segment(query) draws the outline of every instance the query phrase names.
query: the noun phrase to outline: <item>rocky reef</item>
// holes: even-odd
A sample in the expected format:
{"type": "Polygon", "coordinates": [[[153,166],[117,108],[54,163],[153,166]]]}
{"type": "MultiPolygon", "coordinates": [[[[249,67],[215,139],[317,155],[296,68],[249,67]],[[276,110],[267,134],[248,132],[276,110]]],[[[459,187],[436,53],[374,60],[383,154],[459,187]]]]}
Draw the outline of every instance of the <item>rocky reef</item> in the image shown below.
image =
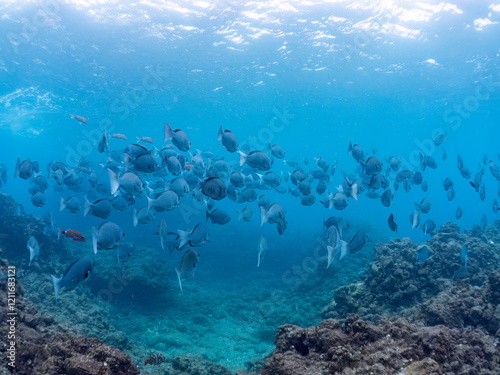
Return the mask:
{"type": "MultiPolygon", "coordinates": [[[[352,256],[349,262],[337,262],[326,270],[326,260],[319,256],[311,268],[291,267],[294,283],[266,284],[253,277],[228,286],[225,280],[211,280],[208,288],[193,284],[188,297],[179,295],[178,286],[165,277],[173,271],[160,262],[156,250],[132,245],[132,257],[125,263],[119,263],[113,250],[92,255],[96,262],[95,271],[88,281],[73,290],[61,294],[56,305],[50,274],[61,275],[78,254],[91,253],[90,244],[51,239],[43,234],[44,220],[22,213],[12,198],[0,194],[0,248],[4,248],[0,265],[2,272],[8,264],[4,257],[21,266],[27,264],[26,240],[34,234],[43,246],[39,260],[32,263],[25,277],[17,282],[16,369],[2,368],[0,374],[133,374],[144,373],[168,375],[229,375],[247,361],[245,372],[252,375],[364,374],[497,374],[500,367],[500,223],[482,229],[477,226],[461,234],[457,224],[445,223],[426,243],[430,257],[420,264],[416,260],[417,244],[406,238],[380,243],[352,256]],[[459,253],[464,244],[468,250],[467,273],[455,273],[463,266],[459,253]],[[159,353],[165,359],[156,364],[143,364],[152,353],[159,353]],[[215,350],[216,346],[227,348],[220,351],[215,350]]],[[[0,329],[7,333],[7,309],[2,305],[0,312],[0,329]]],[[[0,359],[6,363],[7,345],[0,346],[0,359]]],[[[1,299],[6,300],[6,288],[0,288],[1,299]]],[[[266,281],[276,275],[264,274],[266,281]]]]}
{"type": "MultiPolygon", "coordinates": [[[[58,325],[51,314],[39,312],[30,301],[24,298],[25,292],[23,285],[18,282],[15,299],[16,324],[15,329],[15,367],[5,366],[2,373],[31,374],[72,374],[76,375],[87,374],[138,374],[139,370],[132,364],[129,356],[119,350],[104,344],[100,339],[80,337],[67,332],[63,327],[58,325]]],[[[0,310],[0,330],[4,333],[9,332],[8,319],[13,316],[9,316],[5,302],[0,310]]],[[[6,364],[8,352],[7,339],[0,347],[0,356],[2,363],[6,364]]],[[[7,301],[7,291],[3,286],[0,290],[0,301],[7,301]]],[[[5,269],[9,266],[5,259],[0,259],[0,268],[5,269]]]]}
{"type": "Polygon", "coordinates": [[[418,246],[409,239],[396,239],[375,245],[373,258],[357,282],[335,288],[334,298],[322,311],[323,321],[314,327],[304,328],[294,325],[279,326],[275,339],[276,348],[265,360],[261,368],[255,368],[248,373],[263,375],[348,374],[497,374],[500,367],[500,249],[500,220],[495,225],[482,229],[477,226],[461,234],[457,225],[453,223],[444,224],[425,245],[429,248],[429,257],[424,263],[416,262],[416,250],[418,246]],[[462,266],[460,251],[464,244],[468,250],[467,273],[456,274],[462,266]]]}
{"type": "Polygon", "coordinates": [[[490,273],[487,279],[481,287],[473,286],[466,282],[462,282],[439,294],[435,297],[417,306],[412,312],[411,316],[412,320],[419,321],[431,326],[441,324],[448,327],[459,328],[472,327],[484,329],[490,334],[500,338],[500,269],[490,273]]]}
{"type": "Polygon", "coordinates": [[[343,328],[337,320],[329,319],[323,321],[314,327],[304,328],[292,325],[284,325],[278,328],[275,340],[276,349],[267,357],[259,374],[264,375],[346,374],[402,374],[409,375],[454,374],[497,374],[500,363],[500,349],[496,344],[496,339],[478,330],[459,330],[441,326],[427,327],[411,323],[404,319],[391,318],[382,320],[376,325],[372,325],[360,319],[356,314],[346,317],[343,328]]]}
{"type": "Polygon", "coordinates": [[[462,267],[460,256],[461,248],[465,245],[469,252],[466,283],[471,286],[481,286],[487,279],[489,274],[500,266],[500,246],[496,243],[499,236],[500,221],[495,227],[488,227],[483,231],[477,226],[462,235],[455,223],[445,223],[426,244],[429,249],[429,258],[423,263],[416,263],[416,250],[418,245],[407,238],[391,240],[387,243],[377,243],[374,248],[375,254],[367,269],[361,276],[361,282],[338,287],[334,293],[334,298],[322,311],[322,318],[342,319],[349,314],[355,313],[365,320],[374,322],[383,317],[408,315],[405,311],[431,299],[444,291],[449,289],[461,281],[453,276],[462,267]]]}

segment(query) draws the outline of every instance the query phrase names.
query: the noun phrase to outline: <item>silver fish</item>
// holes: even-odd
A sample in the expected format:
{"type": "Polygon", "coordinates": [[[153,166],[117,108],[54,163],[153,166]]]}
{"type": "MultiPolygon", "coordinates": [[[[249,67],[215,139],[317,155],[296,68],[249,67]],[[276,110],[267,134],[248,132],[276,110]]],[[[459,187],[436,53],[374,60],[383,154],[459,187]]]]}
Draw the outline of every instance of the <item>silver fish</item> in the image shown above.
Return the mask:
{"type": "Polygon", "coordinates": [[[183,293],[182,280],[191,276],[194,272],[196,268],[199,263],[199,254],[195,251],[189,248],[184,254],[180,262],[179,269],[175,268],[176,273],[178,278],[179,286],[182,294],[183,293]]]}
{"type": "Polygon", "coordinates": [[[166,190],[159,195],[156,199],[154,199],[147,197],[148,202],[148,206],[147,211],[150,211],[153,207],[156,212],[161,212],[170,211],[174,209],[179,203],[179,197],[174,191],[170,190],[166,190]]]}
{"type": "Polygon", "coordinates": [[[233,153],[237,150],[238,146],[236,139],[234,135],[231,131],[226,129],[224,132],[221,125],[218,132],[218,141],[222,141],[222,145],[230,152],[233,153]]]}
{"type": "Polygon", "coordinates": [[[117,250],[117,258],[119,263],[122,263],[126,262],[131,255],[132,251],[132,247],[123,241],[118,247],[117,250]]]}
{"type": "Polygon", "coordinates": [[[29,267],[33,261],[38,259],[40,251],[40,247],[38,242],[36,238],[33,236],[31,236],[28,241],[27,244],[27,249],[29,250],[30,256],[29,267]]]}
{"type": "Polygon", "coordinates": [[[259,243],[258,251],[257,252],[258,258],[257,267],[260,267],[260,263],[264,256],[267,251],[268,245],[268,241],[261,235],[259,243]]]}
{"type": "Polygon", "coordinates": [[[213,224],[217,224],[222,225],[226,224],[230,221],[230,217],[227,213],[226,211],[220,209],[216,209],[211,212],[210,213],[207,209],[206,213],[206,218],[207,222],[210,219],[213,224]]]}
{"type": "Polygon", "coordinates": [[[250,167],[258,170],[267,171],[272,167],[272,161],[267,154],[261,151],[251,151],[248,155],[240,151],[238,151],[240,155],[240,166],[246,163],[250,167]]]}
{"type": "Polygon", "coordinates": [[[92,236],[93,250],[96,255],[98,249],[106,250],[110,250],[115,248],[119,246],[122,242],[125,235],[121,229],[118,225],[112,222],[103,222],[97,230],[92,226],[92,236]]]}
{"type": "Polygon", "coordinates": [[[108,174],[110,182],[110,192],[113,196],[120,187],[126,192],[131,195],[135,196],[141,194],[144,189],[143,183],[139,177],[135,174],[131,172],[126,172],[120,178],[110,169],[108,169],[108,174]]]}
{"type": "Polygon", "coordinates": [[[263,226],[265,222],[273,223],[277,223],[282,221],[285,220],[286,215],[286,211],[284,209],[280,204],[276,203],[270,206],[267,210],[263,207],[262,206],[260,207],[261,213],[261,222],[260,226],[263,226]]]}
{"type": "Polygon", "coordinates": [[[147,209],[149,208],[143,207],[138,211],[134,207],[133,214],[133,223],[134,227],[136,227],[138,223],[143,224],[147,224],[153,221],[156,215],[154,211],[151,211],[147,209]]]}
{"type": "Polygon", "coordinates": [[[391,231],[396,232],[397,232],[398,226],[396,222],[395,221],[394,215],[391,213],[388,219],[388,224],[391,231]]]}
{"type": "Polygon", "coordinates": [[[209,240],[209,234],[204,224],[199,223],[191,231],[187,231],[179,230],[178,231],[180,238],[180,243],[179,247],[183,247],[188,242],[190,246],[197,247],[201,246],[209,240]]]}
{"type": "Polygon", "coordinates": [[[112,207],[110,200],[106,198],[97,200],[92,204],[86,197],[85,199],[86,201],[84,211],[84,216],[88,215],[89,213],[97,217],[105,219],[111,215],[112,207]]]}
{"type": "Polygon", "coordinates": [[[238,215],[238,222],[240,222],[242,220],[246,222],[250,222],[252,217],[252,211],[250,207],[250,206],[247,205],[242,211],[238,210],[236,210],[238,215]]]}
{"type": "Polygon", "coordinates": [[[413,213],[410,216],[410,221],[412,225],[412,229],[413,229],[419,226],[420,222],[420,213],[418,209],[415,209],[413,213]]]}
{"type": "Polygon", "coordinates": [[[86,256],[77,260],[70,265],[62,278],[57,278],[53,275],[50,275],[52,279],[55,293],[55,300],[57,305],[57,300],[60,290],[64,288],[66,292],[67,291],[74,289],[78,284],[88,279],[94,267],[94,262],[90,257],[86,256]]]}
{"type": "Polygon", "coordinates": [[[168,124],[164,122],[164,142],[167,142],[168,140],[172,140],[172,144],[174,144],[179,150],[184,151],[188,151],[190,147],[190,142],[187,136],[184,131],[180,129],[172,130],[168,124]]]}

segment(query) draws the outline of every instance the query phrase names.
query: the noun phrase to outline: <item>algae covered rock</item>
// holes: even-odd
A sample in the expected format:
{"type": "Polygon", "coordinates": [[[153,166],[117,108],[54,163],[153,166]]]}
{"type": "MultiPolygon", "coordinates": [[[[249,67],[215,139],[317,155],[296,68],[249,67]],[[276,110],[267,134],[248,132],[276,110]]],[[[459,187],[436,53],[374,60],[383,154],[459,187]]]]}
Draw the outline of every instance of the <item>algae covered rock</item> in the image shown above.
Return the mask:
{"type": "Polygon", "coordinates": [[[338,321],[332,319],[323,321],[315,327],[303,328],[287,325],[278,328],[275,341],[277,347],[265,360],[261,375],[347,374],[447,374],[468,373],[495,374],[500,364],[500,350],[495,343],[495,339],[478,330],[460,331],[441,326],[433,327],[425,327],[411,323],[403,319],[387,319],[373,325],[361,320],[355,315],[351,315],[346,318],[343,329],[338,321]]]}
{"type": "MultiPolygon", "coordinates": [[[[129,356],[117,349],[105,344],[97,338],[90,338],[80,337],[68,332],[61,326],[54,322],[54,318],[47,312],[39,313],[29,300],[25,299],[22,284],[18,282],[17,287],[15,311],[17,312],[15,345],[16,349],[15,368],[15,373],[32,375],[43,374],[101,374],[105,375],[122,374],[138,374],[139,370],[132,364],[129,356]]],[[[0,310],[0,329],[4,332],[8,332],[8,316],[5,304],[0,310]]],[[[6,288],[0,288],[0,299],[5,302],[7,298],[6,288]]],[[[0,348],[0,355],[5,358],[7,354],[7,346],[3,344],[0,348]]],[[[0,265],[2,269],[9,266],[4,259],[0,259],[0,265]]]]}
{"type": "MultiPolygon", "coordinates": [[[[368,320],[373,322],[383,317],[400,314],[407,309],[423,303],[461,282],[456,273],[462,266],[460,252],[463,246],[467,246],[468,254],[466,281],[472,286],[481,286],[487,279],[489,274],[500,266],[500,251],[495,241],[500,237],[499,226],[488,226],[485,230],[475,227],[473,232],[465,231],[469,234],[461,234],[456,223],[446,223],[434,234],[432,238],[424,243],[429,248],[429,257],[423,262],[417,262],[416,255],[417,245],[408,238],[394,239],[386,243],[379,243],[374,246],[375,254],[369,266],[361,276],[362,283],[342,286],[335,290],[333,299],[322,311],[322,317],[340,319],[351,313],[355,313],[368,320]]],[[[476,319],[483,312],[475,311],[476,319]]],[[[450,313],[450,319],[457,318],[450,313]]],[[[457,323],[450,325],[457,328],[457,323]]]]}
{"type": "MultiPolygon", "coordinates": [[[[137,300],[154,297],[171,290],[171,285],[169,281],[169,273],[173,272],[167,268],[164,260],[159,258],[158,252],[152,249],[132,245],[132,254],[126,262],[118,263],[116,250],[104,251],[98,251],[96,257],[96,271],[88,282],[91,289],[96,293],[97,297],[106,302],[114,303],[122,297],[132,297],[137,300]]],[[[172,280],[175,279],[170,275],[172,280]]]]}

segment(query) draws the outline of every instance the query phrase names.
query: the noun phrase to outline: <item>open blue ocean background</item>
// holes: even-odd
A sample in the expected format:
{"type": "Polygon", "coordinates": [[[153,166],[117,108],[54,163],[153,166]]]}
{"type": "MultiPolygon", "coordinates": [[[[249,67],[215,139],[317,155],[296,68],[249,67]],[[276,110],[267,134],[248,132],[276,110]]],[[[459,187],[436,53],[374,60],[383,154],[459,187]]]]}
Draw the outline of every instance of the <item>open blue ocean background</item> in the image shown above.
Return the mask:
{"type": "MultiPolygon", "coordinates": [[[[360,195],[358,201],[351,199],[343,212],[323,208],[319,195],[313,207],[302,206],[299,198],[269,190],[263,193],[286,209],[288,228],[282,237],[271,224],[260,227],[257,202],[249,203],[254,213],[251,223],[238,222],[236,211],[246,206],[226,199],[215,204],[228,212],[232,220],[226,225],[207,224],[211,240],[198,249],[201,257],[195,278],[184,281],[184,295],[179,295],[175,270],[183,253],[177,251],[170,257],[161,253],[157,232],[161,218],[166,220],[169,231],[186,230],[205,220],[205,207],[185,196],[176,210],[157,214],[152,224],[132,226],[132,209],[148,205],[143,195],[125,212],[113,211],[108,219],[120,225],[129,243],[158,251],[157,262],[164,262],[171,271],[163,276],[173,284],[170,294],[188,304],[192,291],[215,295],[230,306],[233,301],[225,298],[226,288],[236,288],[243,296],[248,288],[288,289],[282,275],[311,255],[318,238],[323,237],[323,219],[341,214],[350,225],[347,241],[362,227],[371,240],[362,252],[369,254],[374,243],[396,237],[411,237],[415,243],[429,238],[420,228],[412,229],[409,218],[415,203],[426,197],[433,207],[421,220],[431,219],[439,226],[449,221],[457,222],[462,230],[479,224],[483,214],[491,224],[498,218],[491,205],[499,196],[499,185],[487,167],[483,179],[487,196],[483,202],[457,168],[457,153],[475,176],[485,158],[499,164],[500,114],[500,6],[490,2],[335,1],[207,2],[42,0],[37,2],[7,0],[0,3],[0,162],[8,166],[8,181],[0,189],[21,204],[25,212],[42,218],[49,211],[58,226],[78,230],[90,239],[92,226],[97,227],[105,220],[59,210],[60,197],[78,196],[83,202],[85,193],[46,191],[46,205],[40,209],[30,204],[29,181],[13,178],[17,158],[38,161],[45,175],[48,162],[61,161],[73,168],[81,157],[89,159],[102,182],[107,183],[107,173],[101,166],[109,157],[97,152],[97,141],[103,129],[128,136],[128,142],[109,139],[110,150],[121,149],[139,137],[150,136],[159,150],[163,145],[163,122],[184,130],[191,142],[191,151],[209,150],[237,164],[240,155],[228,153],[216,138],[219,126],[232,131],[241,146],[247,142],[252,150],[266,151],[268,142],[282,146],[286,162],[299,162],[306,171],[317,170],[314,158],[323,157],[330,164],[338,163],[327,190],[334,193],[346,174],[355,174],[358,165],[348,152],[349,143],[357,144],[368,154],[377,156],[387,168],[386,157],[395,156],[402,161],[403,169],[419,170],[418,153],[435,157],[439,167],[423,172],[430,188],[425,192],[417,185],[406,193],[401,185],[390,208],[382,206],[379,200],[360,195]],[[260,267],[256,267],[259,236],[266,236],[270,245],[260,267]],[[455,182],[456,197],[450,203],[441,183],[448,176],[455,182]],[[386,220],[392,212],[400,228],[396,234],[389,230],[386,220]],[[432,140],[442,132],[448,135],[442,146],[436,147],[432,140]],[[79,124],[70,115],[84,116],[89,125],[79,124]],[[460,221],[454,215],[459,205],[464,211],[460,221]]],[[[167,311],[175,317],[177,302],[169,303],[169,295],[142,300],[136,318],[140,322],[142,312],[150,309],[152,321],[167,311]]],[[[316,312],[308,308],[300,323],[317,324],[322,305],[316,312]]],[[[275,158],[272,170],[286,175],[295,169],[275,158]]],[[[247,358],[241,355],[227,363],[237,370],[247,358]]],[[[168,354],[184,353],[174,345],[158,348],[168,354]]],[[[355,264],[360,253],[348,256],[340,262],[355,264]]],[[[82,255],[91,255],[91,244],[82,245],[82,255]]],[[[135,304],[124,295],[119,301],[128,307],[135,304]]],[[[301,305],[294,302],[289,308],[300,313],[301,305]]],[[[337,278],[335,271],[323,277],[337,278]]],[[[113,305],[119,316],[121,305],[113,305]]]]}

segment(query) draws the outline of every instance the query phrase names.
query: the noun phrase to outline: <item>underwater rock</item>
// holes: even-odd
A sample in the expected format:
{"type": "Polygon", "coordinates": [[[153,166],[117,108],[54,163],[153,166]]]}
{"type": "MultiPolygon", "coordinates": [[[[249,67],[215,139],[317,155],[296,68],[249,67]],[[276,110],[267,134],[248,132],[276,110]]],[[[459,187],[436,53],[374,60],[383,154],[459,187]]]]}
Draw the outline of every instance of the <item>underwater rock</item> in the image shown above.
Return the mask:
{"type": "Polygon", "coordinates": [[[465,282],[441,293],[416,308],[411,316],[413,320],[420,321],[427,325],[435,325],[442,324],[454,328],[466,328],[464,327],[482,328],[492,335],[495,335],[500,328],[500,268],[490,274],[482,287],[471,286],[465,282]]]}
{"type": "MultiPolygon", "coordinates": [[[[95,292],[97,296],[107,302],[119,300],[122,297],[127,298],[132,295],[136,301],[142,298],[148,299],[173,289],[168,280],[168,274],[172,272],[163,261],[158,261],[158,252],[152,249],[144,248],[140,248],[131,244],[132,248],[132,255],[125,263],[118,263],[117,259],[116,250],[106,251],[99,251],[96,258],[99,272],[95,272],[88,281],[89,287],[95,292]]],[[[173,275],[170,279],[174,280],[173,275]]]]}
{"type": "Polygon", "coordinates": [[[174,375],[232,375],[231,372],[224,367],[206,360],[201,356],[193,354],[187,354],[185,355],[181,355],[175,356],[166,360],[166,368],[165,374],[174,375]]]}
{"type": "Polygon", "coordinates": [[[45,249],[49,248],[53,251],[60,249],[62,245],[55,240],[43,234],[45,225],[43,220],[31,215],[25,215],[21,205],[20,205],[10,196],[0,192],[0,247],[4,252],[4,256],[8,258],[14,258],[19,256],[19,249],[25,249],[27,240],[33,235],[38,239],[43,239],[42,257],[45,249]]]}
{"type": "Polygon", "coordinates": [[[357,315],[351,315],[346,318],[344,328],[335,319],[324,320],[315,327],[303,328],[291,325],[285,325],[278,328],[275,340],[276,348],[265,360],[261,375],[293,375],[316,374],[391,374],[400,373],[409,375],[422,374],[495,374],[500,364],[500,350],[495,344],[495,339],[478,330],[456,330],[441,326],[433,327],[425,327],[411,323],[404,319],[384,319],[375,326],[359,319],[357,315]]]}
{"type": "Polygon", "coordinates": [[[416,253],[417,245],[408,238],[394,239],[385,244],[380,242],[374,246],[374,257],[361,277],[362,283],[341,286],[334,291],[334,299],[322,311],[322,318],[341,319],[350,313],[356,313],[366,320],[374,322],[383,317],[399,315],[407,309],[412,308],[436,296],[440,293],[459,283],[461,279],[454,279],[455,272],[462,267],[460,251],[465,244],[469,253],[467,268],[467,280],[471,286],[481,286],[491,272],[500,267],[500,251],[496,241],[500,239],[500,226],[489,226],[483,231],[477,226],[473,231],[481,231],[479,236],[472,236],[469,231],[462,235],[456,223],[445,223],[434,235],[431,239],[425,242],[429,249],[429,258],[424,262],[416,263],[416,253]]]}
{"type": "MultiPolygon", "coordinates": [[[[15,374],[66,374],[70,375],[91,374],[138,374],[139,370],[132,364],[129,356],[119,350],[104,344],[100,339],[79,337],[65,331],[62,327],[55,323],[54,318],[47,313],[39,313],[34,307],[30,301],[24,298],[25,293],[23,285],[19,281],[17,285],[15,310],[18,314],[16,324],[16,334],[15,341],[16,345],[15,374]]],[[[8,333],[8,320],[7,309],[4,303],[0,312],[0,330],[8,333]]],[[[6,288],[2,287],[0,291],[0,300],[7,301],[6,288]]],[[[0,348],[0,355],[5,358],[7,351],[7,346],[3,344],[0,348]]],[[[5,259],[0,259],[0,266],[3,270],[9,265],[5,259]]]]}

